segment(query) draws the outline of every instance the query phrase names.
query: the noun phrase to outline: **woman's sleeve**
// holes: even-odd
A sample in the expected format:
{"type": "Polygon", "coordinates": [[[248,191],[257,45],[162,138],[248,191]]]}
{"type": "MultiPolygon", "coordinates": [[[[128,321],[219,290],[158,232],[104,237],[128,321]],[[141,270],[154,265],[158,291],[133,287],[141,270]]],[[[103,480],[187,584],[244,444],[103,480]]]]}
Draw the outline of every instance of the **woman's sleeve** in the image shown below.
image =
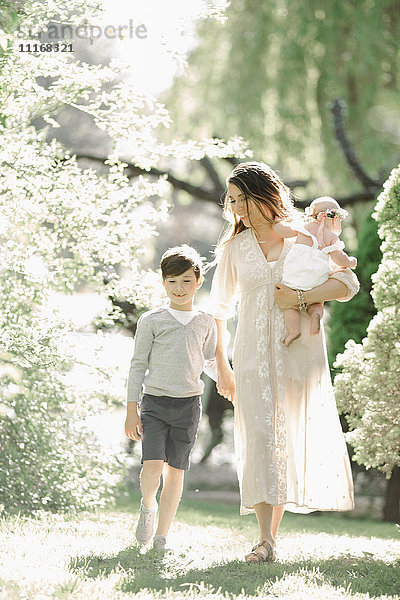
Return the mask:
{"type": "Polygon", "coordinates": [[[345,269],[333,272],[330,276],[330,278],[336,279],[342,282],[348,288],[348,292],[346,296],[337,300],[340,302],[344,302],[348,301],[359,291],[360,285],[358,280],[356,276],[352,270],[346,267],[345,269]]]}
{"type": "Polygon", "coordinates": [[[218,260],[217,266],[213,277],[210,295],[210,311],[214,318],[223,320],[233,317],[235,313],[235,306],[237,299],[238,284],[236,268],[232,259],[232,246],[231,242],[227,242],[223,248],[222,252],[218,260]]]}

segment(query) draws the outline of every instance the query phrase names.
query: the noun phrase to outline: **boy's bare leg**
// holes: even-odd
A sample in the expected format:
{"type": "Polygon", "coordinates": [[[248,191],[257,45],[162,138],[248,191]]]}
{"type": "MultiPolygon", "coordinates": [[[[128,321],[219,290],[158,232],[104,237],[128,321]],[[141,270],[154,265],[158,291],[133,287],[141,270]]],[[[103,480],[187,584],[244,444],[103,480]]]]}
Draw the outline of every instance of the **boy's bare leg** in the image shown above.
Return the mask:
{"type": "Polygon", "coordinates": [[[155,503],[156,494],[160,484],[160,479],[165,461],[159,460],[145,460],[143,463],[143,467],[140,476],[140,485],[142,493],[142,501],[144,506],[150,509],[154,507],[155,503]]]}
{"type": "Polygon", "coordinates": [[[276,540],[277,532],[282,518],[285,510],[285,505],[281,505],[283,506],[274,506],[273,508],[273,512],[271,526],[271,531],[273,539],[276,540]]]}
{"type": "Polygon", "coordinates": [[[323,316],[324,311],[324,307],[322,303],[316,303],[311,305],[306,309],[311,318],[310,323],[310,336],[316,335],[320,333],[320,322],[323,316]]]}
{"type": "Polygon", "coordinates": [[[174,468],[167,464],[165,466],[162,492],[160,497],[159,508],[159,519],[156,534],[165,536],[167,535],[180,501],[183,488],[184,470],[174,468]]]}
{"type": "Polygon", "coordinates": [[[300,318],[299,311],[295,308],[290,308],[285,310],[284,311],[284,319],[288,333],[288,335],[284,338],[283,343],[288,346],[296,339],[300,337],[300,318]]]}

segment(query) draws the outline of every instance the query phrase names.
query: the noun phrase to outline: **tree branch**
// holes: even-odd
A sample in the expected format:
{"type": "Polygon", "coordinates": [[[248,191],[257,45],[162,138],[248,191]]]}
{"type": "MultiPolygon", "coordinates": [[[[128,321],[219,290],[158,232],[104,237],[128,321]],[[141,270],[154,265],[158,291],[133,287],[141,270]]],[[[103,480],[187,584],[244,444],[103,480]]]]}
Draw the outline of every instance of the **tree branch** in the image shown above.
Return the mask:
{"type": "MultiPolygon", "coordinates": [[[[186,181],[179,179],[168,171],[164,171],[153,167],[148,170],[124,161],[127,165],[127,175],[129,179],[143,175],[149,175],[157,177],[164,176],[174,188],[176,190],[184,190],[195,198],[219,205],[221,196],[224,192],[225,186],[221,183],[217,172],[209,159],[206,157],[199,161],[207,171],[214,184],[214,190],[209,190],[200,186],[196,186],[186,181]]],[[[88,160],[94,162],[100,163],[104,165],[105,158],[98,156],[87,154],[75,154],[77,160],[88,160]]],[[[290,188],[303,187],[307,186],[307,181],[301,180],[296,180],[286,183],[290,188]]]]}
{"type": "MultiPolygon", "coordinates": [[[[344,115],[346,107],[344,101],[337,99],[331,103],[331,111],[333,115],[334,128],[337,139],[349,165],[356,177],[361,183],[364,189],[359,192],[337,199],[341,206],[350,206],[358,202],[364,202],[374,200],[377,193],[383,185],[383,181],[374,180],[364,170],[356,157],[355,152],[346,134],[344,124],[344,115]]],[[[220,199],[225,190],[225,186],[211,160],[207,157],[203,157],[199,162],[206,171],[213,187],[212,191],[201,186],[191,184],[187,181],[178,178],[169,171],[160,170],[154,167],[147,170],[127,162],[127,175],[129,179],[143,175],[158,177],[164,176],[175,190],[185,191],[195,198],[216,204],[220,204],[220,199]]],[[[78,160],[83,159],[103,164],[106,158],[88,154],[75,154],[78,160]]],[[[308,182],[304,180],[286,181],[287,186],[292,189],[307,186],[308,182]]],[[[312,199],[301,200],[294,198],[295,207],[304,208],[311,203],[312,199]]],[[[243,161],[235,157],[225,157],[224,160],[235,166],[243,161]]]]}
{"type": "Polygon", "coordinates": [[[344,125],[344,116],[346,109],[346,103],[340,99],[336,99],[331,103],[330,107],[333,117],[333,124],[336,137],[343,151],[348,164],[355,176],[361,183],[365,190],[369,190],[371,187],[375,191],[381,187],[383,182],[377,181],[371,178],[362,167],[357,158],[350,141],[347,136],[344,125]]]}
{"type": "Polygon", "coordinates": [[[244,161],[241,159],[239,159],[235,157],[224,157],[224,161],[225,160],[231,164],[231,165],[235,166],[239,164],[244,161]]]}
{"type": "Polygon", "coordinates": [[[214,166],[209,158],[205,156],[199,161],[205,169],[213,184],[215,193],[219,198],[224,192],[225,188],[221,180],[219,175],[214,166]]]}
{"type": "MultiPolygon", "coordinates": [[[[291,180],[293,181],[288,181],[284,183],[290,188],[305,187],[309,184],[307,180],[291,180]]],[[[234,157],[225,157],[224,159],[234,166],[238,165],[239,164],[244,161],[242,159],[238,159],[234,157]]]]}
{"type": "MultiPolygon", "coordinates": [[[[214,191],[210,191],[200,186],[195,186],[185,181],[179,179],[169,172],[160,170],[153,167],[148,170],[145,169],[124,161],[127,165],[127,176],[129,179],[143,175],[151,175],[156,177],[165,176],[168,182],[177,190],[182,190],[202,200],[205,200],[209,202],[218,203],[219,198],[214,191]]],[[[87,154],[76,154],[76,158],[79,160],[83,159],[104,164],[105,159],[106,158],[87,154]]]]}

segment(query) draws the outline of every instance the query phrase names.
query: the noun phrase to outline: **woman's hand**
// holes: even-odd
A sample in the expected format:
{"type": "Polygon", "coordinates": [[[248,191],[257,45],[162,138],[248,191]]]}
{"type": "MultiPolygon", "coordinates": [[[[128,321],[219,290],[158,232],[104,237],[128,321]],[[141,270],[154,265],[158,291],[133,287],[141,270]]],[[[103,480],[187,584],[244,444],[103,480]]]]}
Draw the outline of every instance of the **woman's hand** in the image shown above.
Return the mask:
{"type": "Polygon", "coordinates": [[[224,362],[223,364],[218,364],[218,369],[217,390],[220,395],[228,399],[234,404],[234,399],[236,391],[236,387],[235,382],[234,375],[233,371],[228,363],[224,362]]]}
{"type": "Polygon", "coordinates": [[[275,289],[274,294],[275,301],[282,310],[295,307],[299,305],[297,293],[296,291],[281,283],[279,283],[274,285],[275,289]]]}

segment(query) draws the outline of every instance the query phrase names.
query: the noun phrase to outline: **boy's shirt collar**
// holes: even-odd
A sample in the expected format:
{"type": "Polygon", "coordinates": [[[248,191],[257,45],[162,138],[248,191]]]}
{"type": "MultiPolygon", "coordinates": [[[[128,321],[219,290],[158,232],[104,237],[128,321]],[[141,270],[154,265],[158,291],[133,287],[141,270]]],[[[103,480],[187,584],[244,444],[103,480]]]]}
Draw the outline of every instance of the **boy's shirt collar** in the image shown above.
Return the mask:
{"type": "Polygon", "coordinates": [[[177,320],[181,323],[184,324],[188,324],[195,316],[199,314],[199,311],[195,308],[189,311],[183,311],[167,307],[168,312],[177,320]]]}

